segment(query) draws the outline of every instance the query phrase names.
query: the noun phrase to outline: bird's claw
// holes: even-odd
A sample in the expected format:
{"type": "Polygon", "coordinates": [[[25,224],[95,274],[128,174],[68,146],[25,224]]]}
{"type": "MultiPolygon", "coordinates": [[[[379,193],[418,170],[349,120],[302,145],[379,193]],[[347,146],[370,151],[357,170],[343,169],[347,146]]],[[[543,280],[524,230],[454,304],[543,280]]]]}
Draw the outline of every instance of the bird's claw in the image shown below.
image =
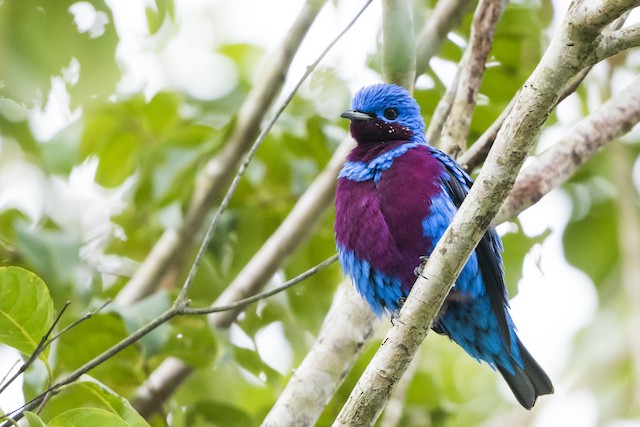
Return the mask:
{"type": "Polygon", "coordinates": [[[395,326],[394,321],[394,320],[401,324],[405,325],[404,324],[400,318],[400,311],[403,305],[406,300],[406,297],[400,297],[397,301],[399,307],[395,310],[393,312],[390,319],[392,326],[395,326]]]}
{"type": "Polygon", "coordinates": [[[421,276],[421,277],[425,278],[424,277],[421,273],[429,258],[428,256],[420,256],[419,258],[420,262],[419,266],[414,269],[414,275],[417,277],[421,276]]]}

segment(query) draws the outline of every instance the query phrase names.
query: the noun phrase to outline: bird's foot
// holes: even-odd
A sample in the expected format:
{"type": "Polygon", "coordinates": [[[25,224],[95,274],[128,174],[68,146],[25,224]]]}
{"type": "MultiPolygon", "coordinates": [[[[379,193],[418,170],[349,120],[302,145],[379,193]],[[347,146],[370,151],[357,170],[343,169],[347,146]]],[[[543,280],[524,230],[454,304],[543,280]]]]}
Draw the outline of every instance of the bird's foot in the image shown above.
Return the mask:
{"type": "Polygon", "coordinates": [[[400,311],[403,305],[406,300],[406,297],[400,297],[397,301],[399,308],[396,309],[392,314],[390,319],[392,326],[396,326],[395,325],[394,321],[397,321],[399,323],[404,325],[404,323],[400,318],[400,311]]]}
{"type": "Polygon", "coordinates": [[[422,276],[423,278],[425,277],[421,275],[421,272],[426,264],[429,258],[428,256],[420,256],[419,258],[420,262],[419,266],[414,269],[414,275],[417,277],[422,276]]]}

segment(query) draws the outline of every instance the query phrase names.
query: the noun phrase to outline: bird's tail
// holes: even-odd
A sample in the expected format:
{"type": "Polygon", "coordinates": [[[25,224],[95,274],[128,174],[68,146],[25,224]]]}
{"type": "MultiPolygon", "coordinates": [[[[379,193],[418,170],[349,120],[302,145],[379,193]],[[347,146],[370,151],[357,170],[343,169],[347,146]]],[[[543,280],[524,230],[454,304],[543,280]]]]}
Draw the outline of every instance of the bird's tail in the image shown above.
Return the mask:
{"type": "Polygon", "coordinates": [[[520,356],[523,363],[523,368],[514,363],[515,369],[515,375],[510,373],[505,367],[498,366],[499,371],[514,394],[519,403],[525,408],[529,410],[533,407],[538,396],[554,393],[553,385],[549,377],[531,355],[518,338],[517,344],[519,348],[520,356]]]}

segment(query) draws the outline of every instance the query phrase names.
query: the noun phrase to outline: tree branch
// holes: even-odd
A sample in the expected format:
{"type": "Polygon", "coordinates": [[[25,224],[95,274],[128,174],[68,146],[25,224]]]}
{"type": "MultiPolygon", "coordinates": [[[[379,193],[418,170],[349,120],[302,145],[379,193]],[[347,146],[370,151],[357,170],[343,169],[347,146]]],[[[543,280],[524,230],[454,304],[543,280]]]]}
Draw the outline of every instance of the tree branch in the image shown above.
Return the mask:
{"type": "Polygon", "coordinates": [[[517,181],[511,193],[500,209],[496,217],[496,221],[500,222],[515,216],[538,201],[551,190],[559,186],[587,161],[604,145],[627,133],[634,125],[640,121],[640,78],[637,78],[617,96],[609,100],[597,110],[582,120],[561,140],[537,156],[535,160],[519,174],[517,181]]]}
{"type": "Polygon", "coordinates": [[[596,61],[598,62],[632,47],[640,46],[640,23],[635,24],[610,33],[603,36],[596,50],[596,61]]]}
{"type": "Polygon", "coordinates": [[[308,426],[315,425],[323,410],[342,382],[365,347],[379,322],[352,285],[348,282],[341,295],[328,315],[315,343],[301,364],[294,372],[286,387],[263,422],[262,427],[291,426],[308,426]]]}
{"type": "MultiPolygon", "coordinates": [[[[457,69],[453,80],[438,103],[434,111],[430,122],[426,131],[426,138],[429,143],[434,146],[438,146],[439,144],[442,132],[450,113],[456,94],[460,79],[462,69],[460,65],[457,69]]],[[[460,62],[463,63],[467,61],[466,57],[471,54],[469,50],[466,49],[460,62]]]]}
{"type": "MultiPolygon", "coordinates": [[[[467,172],[470,172],[481,164],[486,157],[503,123],[513,107],[516,98],[518,94],[516,94],[500,115],[472,146],[458,159],[467,172]]],[[[575,92],[582,82],[591,71],[592,65],[584,68],[569,82],[556,102],[556,106],[570,95],[575,92]]],[[[615,31],[622,27],[629,13],[630,12],[626,12],[610,25],[609,32],[615,31]]],[[[606,37],[607,31],[604,37],[606,37]]]]}
{"type": "Polygon", "coordinates": [[[470,37],[470,42],[459,66],[460,72],[458,83],[448,119],[445,124],[444,131],[440,139],[440,148],[446,153],[456,155],[466,150],[466,140],[469,130],[477,96],[485,69],[487,59],[491,50],[497,24],[507,2],[503,0],[480,0],[475,12],[470,37]]]}
{"type": "Polygon", "coordinates": [[[382,32],[383,36],[382,53],[382,74],[385,81],[394,83],[403,86],[412,92],[416,76],[415,42],[413,28],[413,2],[408,0],[382,0],[382,32]]]}
{"type": "Polygon", "coordinates": [[[469,173],[482,164],[489,152],[496,138],[498,133],[508,116],[511,112],[519,92],[511,100],[499,116],[483,134],[457,159],[458,161],[463,167],[469,173]]]}
{"type": "Polygon", "coordinates": [[[638,201],[638,194],[633,184],[633,170],[634,156],[629,147],[622,143],[616,142],[612,145],[613,156],[610,168],[612,172],[614,185],[617,189],[617,224],[622,288],[625,296],[628,320],[624,326],[627,336],[629,357],[632,371],[631,392],[630,400],[635,407],[640,406],[640,336],[636,333],[640,324],[640,289],[637,285],[637,280],[640,275],[640,263],[638,263],[638,253],[640,253],[640,218],[637,207],[638,201]]]}
{"type": "MultiPolygon", "coordinates": [[[[511,113],[500,131],[483,169],[447,230],[436,246],[400,313],[401,319],[390,331],[380,348],[359,380],[334,425],[372,425],[382,410],[393,387],[407,368],[420,344],[426,336],[455,279],[488,227],[513,185],[517,173],[530,149],[536,140],[561,91],[578,72],[587,65],[586,60],[596,38],[605,26],[631,6],[621,7],[619,2],[597,2],[599,14],[573,16],[571,12],[564,20],[540,62],[524,86],[511,113]]],[[[585,7],[584,2],[577,1],[572,4],[570,12],[580,7],[585,7]]]]}

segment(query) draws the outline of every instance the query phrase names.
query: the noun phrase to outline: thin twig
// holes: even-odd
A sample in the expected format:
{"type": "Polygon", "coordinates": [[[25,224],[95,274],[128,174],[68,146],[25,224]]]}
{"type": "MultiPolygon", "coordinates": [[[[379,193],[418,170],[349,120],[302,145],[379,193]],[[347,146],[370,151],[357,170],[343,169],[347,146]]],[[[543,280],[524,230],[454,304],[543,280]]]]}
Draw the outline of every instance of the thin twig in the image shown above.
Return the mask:
{"type": "MultiPolygon", "coordinates": [[[[445,125],[448,116],[449,116],[459,83],[462,68],[458,67],[453,80],[446,90],[444,95],[440,99],[434,111],[430,122],[426,131],[426,138],[429,143],[434,146],[438,146],[440,141],[441,135],[445,125]]],[[[462,63],[466,61],[464,58],[470,54],[468,50],[466,50],[460,62],[462,63]]]]}
{"type": "Polygon", "coordinates": [[[81,323],[89,319],[93,316],[98,313],[113,301],[109,299],[99,307],[95,310],[87,313],[82,317],[73,322],[54,335],[51,339],[47,341],[46,345],[50,345],[54,341],[69,330],[81,323]]]}
{"type": "MultiPolygon", "coordinates": [[[[0,381],[0,385],[5,383],[11,372],[14,368],[20,364],[21,360],[22,359],[17,359],[9,369],[0,381]]],[[[11,382],[14,380],[12,379],[13,380],[9,382],[11,382]]],[[[1,394],[1,390],[0,392],[1,394]]]]}
{"type": "Polygon", "coordinates": [[[260,293],[226,305],[201,308],[196,308],[184,307],[179,313],[183,315],[200,315],[232,310],[244,307],[254,302],[264,299],[281,292],[295,285],[320,271],[333,263],[337,260],[337,255],[334,255],[321,263],[311,268],[303,273],[268,291],[260,293]]]}
{"type": "MultiPolygon", "coordinates": [[[[468,150],[464,152],[458,160],[468,173],[477,167],[483,162],[492,146],[499,131],[514,105],[519,93],[519,90],[507,106],[500,115],[484,133],[477,139],[475,143],[470,146],[468,150]]],[[[576,77],[571,80],[558,99],[554,108],[576,90],[591,70],[592,66],[589,66],[580,71],[576,77]]]]}
{"type": "Polygon", "coordinates": [[[461,154],[461,155],[457,160],[463,167],[469,173],[484,161],[496,138],[498,133],[507,117],[511,112],[519,93],[518,91],[499,116],[485,132],[478,139],[475,143],[470,146],[468,150],[461,154]]]}
{"type": "MultiPolygon", "coordinates": [[[[461,156],[458,160],[469,173],[482,163],[486,157],[502,125],[510,113],[512,108],[519,93],[518,91],[507,106],[496,120],[492,124],[470,148],[465,152],[461,156]]],[[[554,108],[570,95],[576,91],[591,70],[592,64],[581,70],[571,81],[565,88],[555,104],[554,108]]],[[[630,12],[626,12],[611,24],[605,34],[618,30],[622,27],[630,12]]]]}

